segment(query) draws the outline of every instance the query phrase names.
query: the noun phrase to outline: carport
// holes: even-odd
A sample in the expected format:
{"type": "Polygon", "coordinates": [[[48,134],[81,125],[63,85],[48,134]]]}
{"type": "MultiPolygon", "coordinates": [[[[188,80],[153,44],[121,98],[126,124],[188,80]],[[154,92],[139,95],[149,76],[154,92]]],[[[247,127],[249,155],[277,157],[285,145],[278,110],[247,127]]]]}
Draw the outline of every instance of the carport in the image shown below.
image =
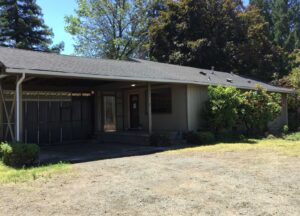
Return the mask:
{"type": "MultiPolygon", "coordinates": [[[[95,139],[99,139],[99,132],[109,132],[124,131],[124,98],[123,91],[134,86],[142,86],[146,88],[151,92],[151,86],[150,83],[138,80],[133,82],[128,78],[115,79],[115,77],[103,76],[97,74],[85,73],[91,69],[86,66],[76,71],[76,64],[80,64],[80,58],[13,49],[0,48],[7,52],[7,56],[1,56],[0,69],[0,140],[7,141],[31,143],[36,143],[40,145],[52,145],[73,142],[80,142],[95,139]],[[60,62],[54,62],[58,56],[58,59],[65,58],[70,61],[68,66],[64,65],[66,61],[60,62]],[[67,69],[74,72],[65,72],[59,68],[67,69]],[[74,65],[71,63],[75,59],[74,65]]],[[[148,95],[148,126],[146,131],[135,131],[131,133],[148,134],[152,132],[151,109],[151,93],[148,95]]],[[[95,59],[89,59],[91,63],[95,59]]]]}

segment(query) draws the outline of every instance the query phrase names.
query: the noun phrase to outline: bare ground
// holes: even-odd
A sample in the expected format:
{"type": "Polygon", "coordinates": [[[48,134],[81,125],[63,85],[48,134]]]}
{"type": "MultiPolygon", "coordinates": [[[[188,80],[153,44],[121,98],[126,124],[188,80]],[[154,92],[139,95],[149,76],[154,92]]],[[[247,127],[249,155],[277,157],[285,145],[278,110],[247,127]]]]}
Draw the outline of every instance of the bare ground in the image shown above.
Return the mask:
{"type": "Polygon", "coordinates": [[[53,177],[49,179],[42,179],[20,184],[0,185],[0,215],[10,216],[60,215],[175,215],[300,215],[300,158],[296,156],[291,156],[269,149],[258,149],[254,148],[238,150],[230,149],[224,150],[210,150],[172,151],[148,155],[101,160],[73,165],[73,174],[53,177]]]}

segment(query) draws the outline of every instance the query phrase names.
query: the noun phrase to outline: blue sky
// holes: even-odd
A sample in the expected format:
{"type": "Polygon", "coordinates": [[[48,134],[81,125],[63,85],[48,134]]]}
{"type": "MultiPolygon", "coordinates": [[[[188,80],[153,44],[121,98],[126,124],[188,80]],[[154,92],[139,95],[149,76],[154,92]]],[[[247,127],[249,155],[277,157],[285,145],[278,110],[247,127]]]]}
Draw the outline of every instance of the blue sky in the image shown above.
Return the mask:
{"type": "Polygon", "coordinates": [[[63,53],[66,54],[72,54],[73,52],[73,41],[71,35],[64,31],[65,23],[64,18],[66,15],[70,15],[73,14],[75,9],[77,5],[76,0],[37,0],[37,4],[42,8],[42,11],[44,15],[44,18],[45,24],[49,26],[53,31],[55,36],[53,40],[55,44],[60,42],[63,41],[65,42],[65,49],[63,53]]]}
{"type": "MultiPolygon", "coordinates": [[[[66,42],[65,43],[65,49],[63,53],[64,54],[73,54],[74,51],[73,46],[74,41],[73,41],[71,36],[64,30],[65,25],[64,16],[73,14],[77,6],[76,0],[37,0],[38,5],[42,8],[42,11],[44,15],[44,19],[46,24],[53,30],[55,36],[53,41],[56,44],[62,41],[66,42]]],[[[245,4],[247,4],[249,0],[244,0],[245,4]]]]}

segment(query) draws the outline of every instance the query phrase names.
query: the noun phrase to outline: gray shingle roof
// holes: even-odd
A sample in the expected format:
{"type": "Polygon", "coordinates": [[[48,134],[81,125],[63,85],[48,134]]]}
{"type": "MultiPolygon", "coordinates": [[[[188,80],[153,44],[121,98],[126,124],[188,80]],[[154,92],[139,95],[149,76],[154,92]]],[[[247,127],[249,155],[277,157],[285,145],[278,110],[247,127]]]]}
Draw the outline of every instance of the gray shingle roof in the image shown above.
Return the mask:
{"type": "Polygon", "coordinates": [[[137,81],[143,81],[173,83],[186,83],[204,85],[229,85],[244,89],[253,89],[258,83],[269,91],[289,93],[293,91],[289,89],[276,87],[265,83],[249,79],[236,75],[224,72],[214,71],[196,68],[174,65],[143,60],[125,61],[90,58],[70,56],[46,53],[9,48],[0,47],[0,60],[6,69],[6,73],[24,73],[34,75],[77,77],[92,79],[126,80],[137,81]]]}

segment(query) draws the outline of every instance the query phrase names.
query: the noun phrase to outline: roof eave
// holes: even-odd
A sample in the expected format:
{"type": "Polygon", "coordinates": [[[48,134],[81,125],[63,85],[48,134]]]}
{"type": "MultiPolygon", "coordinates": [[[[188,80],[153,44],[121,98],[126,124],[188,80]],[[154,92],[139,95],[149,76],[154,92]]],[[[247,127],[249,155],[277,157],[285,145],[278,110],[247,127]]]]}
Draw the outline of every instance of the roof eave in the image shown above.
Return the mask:
{"type": "MultiPolygon", "coordinates": [[[[96,74],[83,74],[67,72],[55,71],[51,71],[51,75],[50,73],[45,75],[45,71],[33,69],[10,68],[6,68],[5,72],[7,73],[5,74],[21,74],[25,73],[29,75],[33,75],[47,77],[56,77],[73,78],[90,79],[99,80],[122,81],[146,82],[158,83],[162,83],[185,84],[189,84],[209,86],[210,85],[215,86],[219,85],[226,86],[233,86],[240,89],[252,90],[256,89],[254,85],[252,89],[251,87],[226,84],[212,83],[208,82],[186,81],[181,80],[163,79],[142,78],[121,76],[118,77],[114,76],[108,76],[96,74]]],[[[273,87],[278,89],[274,90],[276,89],[266,89],[270,92],[274,92],[291,94],[295,90],[275,87],[273,87]]]]}

